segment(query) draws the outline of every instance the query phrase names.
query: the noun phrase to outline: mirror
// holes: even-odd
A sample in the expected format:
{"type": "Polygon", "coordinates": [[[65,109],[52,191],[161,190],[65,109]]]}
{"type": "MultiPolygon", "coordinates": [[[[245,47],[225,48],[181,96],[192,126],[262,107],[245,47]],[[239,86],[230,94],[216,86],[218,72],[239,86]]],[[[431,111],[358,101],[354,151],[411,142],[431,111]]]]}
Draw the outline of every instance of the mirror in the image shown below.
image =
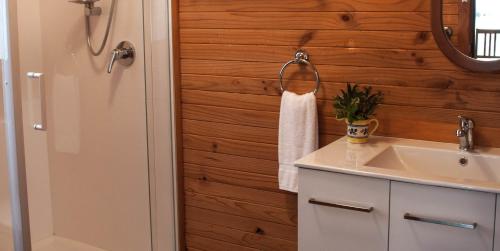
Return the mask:
{"type": "Polygon", "coordinates": [[[446,56],[453,62],[460,66],[473,71],[486,72],[495,72],[500,71],[500,0],[432,0],[432,28],[434,37],[439,46],[446,56]]]}

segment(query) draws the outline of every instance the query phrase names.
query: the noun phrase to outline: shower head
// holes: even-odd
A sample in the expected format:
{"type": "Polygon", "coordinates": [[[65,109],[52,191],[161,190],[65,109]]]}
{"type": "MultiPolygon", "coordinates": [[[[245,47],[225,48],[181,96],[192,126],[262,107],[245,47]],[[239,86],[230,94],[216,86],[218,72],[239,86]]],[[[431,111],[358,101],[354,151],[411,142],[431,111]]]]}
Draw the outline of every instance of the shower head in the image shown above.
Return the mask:
{"type": "Polygon", "coordinates": [[[69,0],[69,2],[79,4],[83,4],[85,7],[85,16],[89,17],[92,16],[100,16],[102,12],[102,9],[99,7],[95,7],[94,5],[97,1],[101,1],[99,0],[69,0]]]}
{"type": "Polygon", "coordinates": [[[69,2],[80,4],[86,4],[84,5],[92,4],[100,0],[70,0],[69,2]]]}

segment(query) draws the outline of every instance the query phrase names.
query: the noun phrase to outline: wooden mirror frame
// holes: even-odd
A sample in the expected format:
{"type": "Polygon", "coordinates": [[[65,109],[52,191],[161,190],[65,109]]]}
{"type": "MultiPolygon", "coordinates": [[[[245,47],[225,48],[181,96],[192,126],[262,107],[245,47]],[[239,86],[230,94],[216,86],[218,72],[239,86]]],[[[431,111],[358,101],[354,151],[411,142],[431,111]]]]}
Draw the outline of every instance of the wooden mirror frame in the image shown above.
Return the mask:
{"type": "Polygon", "coordinates": [[[492,61],[482,61],[472,58],[458,50],[451,42],[445,32],[443,28],[444,26],[442,14],[443,12],[443,0],[432,0],[431,5],[431,11],[432,33],[436,42],[441,50],[452,62],[461,67],[475,72],[500,72],[500,60],[492,61]]]}

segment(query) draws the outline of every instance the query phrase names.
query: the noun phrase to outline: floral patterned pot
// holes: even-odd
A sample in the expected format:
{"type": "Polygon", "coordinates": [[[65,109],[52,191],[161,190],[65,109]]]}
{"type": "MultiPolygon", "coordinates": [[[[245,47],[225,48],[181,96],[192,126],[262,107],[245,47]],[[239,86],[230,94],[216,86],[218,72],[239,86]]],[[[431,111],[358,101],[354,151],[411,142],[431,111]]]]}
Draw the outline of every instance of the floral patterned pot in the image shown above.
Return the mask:
{"type": "Polygon", "coordinates": [[[355,121],[353,123],[349,123],[346,119],[347,127],[347,141],[350,143],[360,144],[368,142],[368,138],[378,129],[379,123],[377,119],[371,119],[367,120],[355,121]],[[373,128],[370,131],[370,124],[374,124],[373,128]]]}

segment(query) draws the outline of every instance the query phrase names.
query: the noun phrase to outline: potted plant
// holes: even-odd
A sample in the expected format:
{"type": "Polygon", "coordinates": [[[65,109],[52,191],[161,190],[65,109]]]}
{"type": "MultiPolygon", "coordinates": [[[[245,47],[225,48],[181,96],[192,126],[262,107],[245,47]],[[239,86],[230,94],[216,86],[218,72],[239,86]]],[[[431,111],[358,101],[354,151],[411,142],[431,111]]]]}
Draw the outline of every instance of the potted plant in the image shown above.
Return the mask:
{"type": "Polygon", "coordinates": [[[374,118],[375,112],[376,109],[383,99],[383,95],[380,91],[372,94],[372,87],[368,86],[361,88],[356,84],[352,85],[348,83],[346,90],[341,90],[341,94],[337,95],[334,99],[334,106],[337,120],[345,120],[347,124],[347,140],[351,143],[364,143],[368,142],[368,138],[377,130],[379,124],[378,120],[374,118]],[[374,124],[373,128],[369,131],[370,124],[374,124]]]}

